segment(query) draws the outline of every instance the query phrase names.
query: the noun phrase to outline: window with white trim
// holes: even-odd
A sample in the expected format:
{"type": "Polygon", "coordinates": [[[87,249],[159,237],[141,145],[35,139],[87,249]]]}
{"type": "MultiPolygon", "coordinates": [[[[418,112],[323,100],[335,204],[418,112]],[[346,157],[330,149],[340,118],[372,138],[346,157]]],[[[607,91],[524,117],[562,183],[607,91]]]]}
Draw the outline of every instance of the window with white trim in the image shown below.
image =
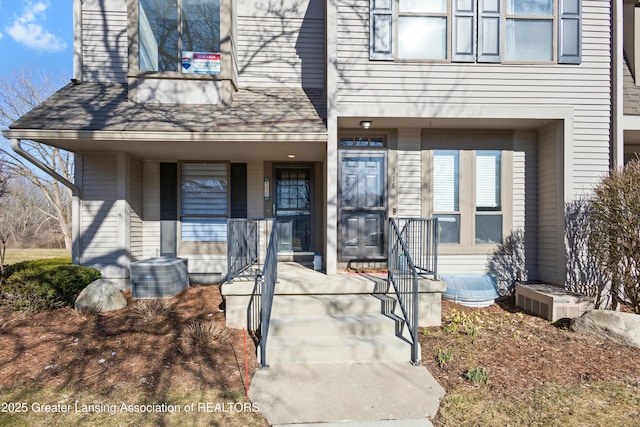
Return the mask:
{"type": "Polygon", "coordinates": [[[220,54],[220,0],[138,0],[138,59],[140,71],[196,73],[201,74],[219,74],[220,54]]]}
{"type": "Polygon", "coordinates": [[[449,60],[453,62],[486,62],[490,63],[511,62],[556,62],[562,64],[579,64],[581,60],[581,0],[436,0],[430,1],[408,0],[370,0],[370,60],[449,60]]]}
{"type": "Polygon", "coordinates": [[[227,242],[228,193],[228,163],[182,163],[181,168],[181,219],[181,241],[186,242],[227,242]]]}
{"type": "Polygon", "coordinates": [[[460,152],[457,150],[434,150],[433,155],[433,203],[434,217],[438,217],[439,231],[439,241],[442,243],[460,243],[460,214],[459,191],[459,158],[460,152]]]}

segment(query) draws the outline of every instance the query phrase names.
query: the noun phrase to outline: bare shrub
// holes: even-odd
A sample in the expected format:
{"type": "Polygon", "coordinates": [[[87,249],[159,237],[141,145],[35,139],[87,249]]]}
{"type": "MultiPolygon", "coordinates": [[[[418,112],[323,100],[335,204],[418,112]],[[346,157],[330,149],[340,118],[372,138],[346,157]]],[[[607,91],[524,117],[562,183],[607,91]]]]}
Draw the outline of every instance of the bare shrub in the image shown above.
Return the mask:
{"type": "Polygon", "coordinates": [[[639,283],[640,275],[640,160],[636,159],[630,162],[622,169],[612,170],[609,176],[605,177],[599,185],[595,188],[589,218],[591,232],[588,239],[588,246],[600,268],[605,269],[611,276],[611,286],[612,308],[616,309],[623,298],[636,313],[640,313],[640,287],[639,283]]]}
{"type": "Polygon", "coordinates": [[[606,309],[611,306],[610,275],[605,269],[598,267],[598,263],[592,251],[589,250],[588,243],[592,230],[589,218],[591,210],[591,199],[581,198],[565,204],[565,243],[566,277],[565,288],[572,292],[593,297],[595,309],[606,309]]]}
{"type": "Polygon", "coordinates": [[[201,347],[206,347],[216,341],[223,342],[230,337],[230,332],[225,327],[213,322],[204,322],[194,321],[186,328],[180,339],[181,347],[185,349],[201,347]]]}
{"type": "Polygon", "coordinates": [[[164,299],[151,299],[149,300],[144,300],[140,301],[134,306],[132,308],[130,312],[132,317],[139,318],[145,321],[149,322],[157,320],[160,318],[165,318],[175,311],[175,306],[171,301],[164,299]]]}
{"type": "Polygon", "coordinates": [[[488,261],[488,270],[497,277],[498,293],[503,297],[508,297],[514,295],[516,284],[528,281],[528,273],[525,262],[524,237],[524,232],[521,230],[516,230],[509,234],[504,240],[491,254],[488,261]]]}

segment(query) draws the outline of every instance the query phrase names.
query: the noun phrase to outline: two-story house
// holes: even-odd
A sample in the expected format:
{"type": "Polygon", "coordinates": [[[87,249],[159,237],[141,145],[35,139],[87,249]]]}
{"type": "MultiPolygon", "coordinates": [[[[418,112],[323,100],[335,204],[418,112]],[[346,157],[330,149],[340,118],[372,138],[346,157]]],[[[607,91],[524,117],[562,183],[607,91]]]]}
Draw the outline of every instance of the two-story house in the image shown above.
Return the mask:
{"type": "Polygon", "coordinates": [[[201,281],[222,279],[226,273],[226,222],[229,217],[278,218],[281,256],[321,255],[328,275],[352,260],[385,260],[388,217],[438,217],[440,226],[439,272],[480,274],[486,270],[487,255],[511,230],[524,229],[529,279],[564,283],[564,202],[591,189],[616,161],[614,77],[620,4],[606,0],[107,0],[75,0],[75,70],[72,82],[11,126],[4,136],[17,142],[28,139],[73,151],[76,155],[74,191],[73,261],[99,268],[105,277],[127,281],[132,261],[164,255],[189,258],[189,272],[201,281]]]}

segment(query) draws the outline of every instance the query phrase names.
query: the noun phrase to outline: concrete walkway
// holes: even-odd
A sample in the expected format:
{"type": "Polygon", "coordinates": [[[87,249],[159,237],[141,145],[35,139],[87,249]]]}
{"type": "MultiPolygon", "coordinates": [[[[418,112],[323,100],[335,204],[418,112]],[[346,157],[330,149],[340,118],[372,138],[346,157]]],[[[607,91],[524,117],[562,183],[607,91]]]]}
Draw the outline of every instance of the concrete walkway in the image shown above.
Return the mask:
{"type": "Polygon", "coordinates": [[[250,401],[258,404],[262,413],[271,425],[310,425],[323,422],[323,427],[331,426],[324,423],[368,427],[379,426],[431,426],[429,419],[436,415],[444,390],[424,366],[415,367],[409,364],[391,364],[366,363],[362,364],[336,364],[280,365],[257,371],[249,388],[250,401]]]}

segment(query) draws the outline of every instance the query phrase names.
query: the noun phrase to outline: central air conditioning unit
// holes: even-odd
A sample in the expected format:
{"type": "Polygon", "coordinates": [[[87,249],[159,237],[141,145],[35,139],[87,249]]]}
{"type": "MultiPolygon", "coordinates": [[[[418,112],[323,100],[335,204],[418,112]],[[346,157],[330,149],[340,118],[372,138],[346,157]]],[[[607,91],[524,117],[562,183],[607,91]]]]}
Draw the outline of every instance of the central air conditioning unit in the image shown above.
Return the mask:
{"type": "Polygon", "coordinates": [[[132,298],[139,299],[150,299],[168,297],[174,296],[189,285],[188,266],[187,259],[177,258],[171,258],[159,257],[131,263],[131,286],[132,298]]]}

